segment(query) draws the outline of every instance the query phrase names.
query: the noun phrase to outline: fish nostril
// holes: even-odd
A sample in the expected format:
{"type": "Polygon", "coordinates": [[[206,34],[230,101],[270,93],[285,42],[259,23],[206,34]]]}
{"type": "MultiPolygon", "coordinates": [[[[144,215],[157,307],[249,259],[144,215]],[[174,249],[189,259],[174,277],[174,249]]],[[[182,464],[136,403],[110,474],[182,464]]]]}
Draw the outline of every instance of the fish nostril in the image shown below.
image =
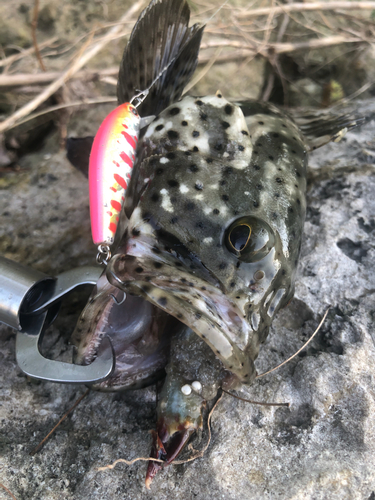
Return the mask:
{"type": "Polygon", "coordinates": [[[265,277],[265,273],[261,270],[259,270],[254,273],[254,278],[256,281],[260,281],[265,277]]]}

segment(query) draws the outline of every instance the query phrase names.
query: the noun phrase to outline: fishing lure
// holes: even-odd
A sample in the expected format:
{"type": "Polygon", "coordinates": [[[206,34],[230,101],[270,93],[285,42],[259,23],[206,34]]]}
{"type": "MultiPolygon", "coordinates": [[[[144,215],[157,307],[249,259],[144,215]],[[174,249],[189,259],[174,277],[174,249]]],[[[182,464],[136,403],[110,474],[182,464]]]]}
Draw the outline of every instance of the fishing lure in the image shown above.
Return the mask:
{"type": "Polygon", "coordinates": [[[126,102],[115,109],[104,119],[94,139],[89,160],[89,194],[92,237],[94,244],[98,245],[98,262],[104,262],[110,258],[110,247],[113,243],[118,224],[120,213],[124,203],[127,186],[131,177],[140,128],[140,117],[136,108],[131,102],[126,102]]]}

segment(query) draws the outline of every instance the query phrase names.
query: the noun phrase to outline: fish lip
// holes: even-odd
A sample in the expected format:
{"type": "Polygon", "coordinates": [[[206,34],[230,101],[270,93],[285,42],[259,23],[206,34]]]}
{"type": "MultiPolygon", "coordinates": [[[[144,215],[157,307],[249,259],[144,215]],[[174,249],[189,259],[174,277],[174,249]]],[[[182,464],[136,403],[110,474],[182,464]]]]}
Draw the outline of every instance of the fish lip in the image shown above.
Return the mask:
{"type": "Polygon", "coordinates": [[[249,342],[249,336],[252,332],[251,327],[237,306],[220,287],[211,284],[201,277],[198,273],[194,274],[184,265],[178,268],[178,274],[173,264],[175,257],[168,252],[161,252],[157,257],[164,262],[163,274],[151,268],[151,259],[141,251],[140,256],[119,253],[113,256],[107,267],[107,279],[113,285],[129,293],[139,295],[188,326],[204,340],[221,360],[226,368],[237,376],[243,382],[249,383],[255,378],[256,373],[253,361],[246,352],[246,348],[249,342]],[[137,274],[136,269],[146,268],[149,273],[147,281],[137,274]],[[185,315],[180,310],[187,311],[185,315]]]}

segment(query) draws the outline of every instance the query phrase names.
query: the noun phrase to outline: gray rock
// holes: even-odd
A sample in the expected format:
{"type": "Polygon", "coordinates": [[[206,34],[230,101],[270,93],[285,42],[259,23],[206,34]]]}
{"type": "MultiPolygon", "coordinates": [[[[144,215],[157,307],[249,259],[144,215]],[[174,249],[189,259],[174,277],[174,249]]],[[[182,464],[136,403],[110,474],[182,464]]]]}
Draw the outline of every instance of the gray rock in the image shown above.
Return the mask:
{"type": "MultiPolygon", "coordinates": [[[[331,144],[312,154],[307,220],[295,296],[290,306],[278,315],[257,362],[259,374],[288,358],[310,337],[326,309],[331,306],[327,319],[317,336],[305,351],[277,371],[257,380],[254,385],[242,390],[243,397],[268,402],[290,402],[291,408],[254,406],[225,395],[213,415],[211,443],[204,457],[188,464],[168,467],[156,477],[150,493],[144,488],[145,462],[139,462],[129,467],[122,464],[111,470],[99,473],[96,468],[122,457],[128,459],[148,455],[151,438],[148,432],[155,424],[155,388],[120,394],[90,393],[35,456],[28,455],[84,390],[83,386],[58,385],[28,381],[15,364],[15,334],[3,325],[0,332],[0,480],[19,500],[90,499],[271,499],[369,499],[375,496],[375,350],[374,320],[375,144],[373,132],[375,123],[375,102],[358,103],[359,113],[373,116],[368,124],[350,133],[338,144],[331,144]]],[[[8,174],[1,181],[0,211],[1,215],[0,253],[46,272],[56,272],[94,261],[95,249],[90,240],[88,212],[87,180],[72,168],[50,140],[43,151],[21,160],[19,172],[8,174]]],[[[50,330],[45,347],[46,353],[68,360],[72,353],[66,341],[82,304],[82,297],[77,295],[50,330]]],[[[0,498],[11,498],[0,488],[0,498]]]]}

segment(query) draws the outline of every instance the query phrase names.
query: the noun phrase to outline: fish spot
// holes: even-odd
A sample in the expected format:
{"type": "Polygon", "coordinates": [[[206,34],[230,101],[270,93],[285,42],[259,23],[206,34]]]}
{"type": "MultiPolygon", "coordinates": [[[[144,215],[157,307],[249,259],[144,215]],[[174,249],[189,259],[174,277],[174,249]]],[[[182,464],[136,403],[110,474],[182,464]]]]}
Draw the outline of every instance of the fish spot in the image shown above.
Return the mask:
{"type": "Polygon", "coordinates": [[[286,128],[288,127],[284,124],[282,124],[283,129],[284,128],[286,128]]]}
{"type": "Polygon", "coordinates": [[[296,200],[298,205],[302,204],[301,203],[300,199],[298,197],[297,200],[296,200]]]}
{"type": "Polygon", "coordinates": [[[132,235],[136,237],[140,235],[140,230],[136,228],[133,228],[132,231],[132,235]]]}
{"type": "Polygon", "coordinates": [[[271,155],[269,155],[269,158],[272,162],[274,159],[275,158],[271,155]]]}
{"type": "Polygon", "coordinates": [[[245,147],[243,145],[239,145],[238,148],[239,151],[244,151],[245,149],[245,147]]]}
{"type": "Polygon", "coordinates": [[[163,129],[164,127],[165,126],[161,124],[155,127],[156,132],[157,131],[159,131],[163,129]]]}
{"type": "Polygon", "coordinates": [[[200,114],[200,119],[204,121],[208,120],[207,119],[207,114],[202,112],[200,114]]]}
{"type": "Polygon", "coordinates": [[[228,122],[224,121],[222,121],[221,124],[224,129],[226,129],[230,127],[230,124],[228,122]]]}
{"type": "Polygon", "coordinates": [[[297,154],[295,150],[291,150],[291,151],[293,154],[297,154]]]}
{"type": "Polygon", "coordinates": [[[254,201],[253,204],[254,208],[258,208],[259,207],[259,203],[256,201],[254,201]]]}
{"type": "Polygon", "coordinates": [[[175,116],[180,113],[180,108],[176,107],[172,108],[169,112],[170,117],[171,116],[175,116]]]}
{"type": "Polygon", "coordinates": [[[258,164],[254,164],[253,167],[255,170],[259,171],[260,170],[260,166],[258,164]]]}
{"type": "Polygon", "coordinates": [[[275,212],[273,212],[272,215],[272,219],[275,220],[278,218],[278,214],[275,212]]]}
{"type": "Polygon", "coordinates": [[[199,169],[197,165],[193,164],[189,166],[188,169],[189,170],[192,172],[194,172],[194,173],[199,171],[199,169]]]}
{"type": "Polygon", "coordinates": [[[187,282],[186,278],[182,278],[179,280],[183,283],[187,283],[187,282]]]}
{"type": "Polygon", "coordinates": [[[230,287],[233,287],[231,288],[235,287],[235,282],[231,282],[230,285],[230,287]]]}
{"type": "Polygon", "coordinates": [[[180,312],[179,314],[178,312],[177,317],[179,319],[183,318],[183,316],[180,312]]]}
{"type": "Polygon", "coordinates": [[[195,186],[196,191],[197,189],[198,191],[203,189],[203,185],[202,183],[198,181],[197,183],[196,181],[194,188],[195,186]]]}
{"type": "Polygon", "coordinates": [[[200,229],[204,229],[204,223],[200,221],[196,223],[196,227],[200,229]]]}
{"type": "Polygon", "coordinates": [[[196,131],[196,130],[192,132],[192,137],[196,138],[197,137],[200,135],[199,131],[196,131]]]}
{"type": "Polygon", "coordinates": [[[261,190],[263,189],[263,185],[259,183],[259,184],[256,185],[256,189],[261,190]]]}
{"type": "Polygon", "coordinates": [[[195,104],[199,106],[203,105],[203,101],[199,100],[197,100],[196,99],[195,104]]]}
{"type": "Polygon", "coordinates": [[[279,177],[277,179],[276,177],[276,182],[280,184],[283,183],[283,179],[279,177]]]}
{"type": "Polygon", "coordinates": [[[227,263],[225,262],[221,262],[219,265],[219,269],[223,270],[224,269],[227,267],[227,263]]]}
{"type": "Polygon", "coordinates": [[[193,152],[198,152],[199,150],[197,146],[194,146],[193,148],[193,152]]]}
{"type": "Polygon", "coordinates": [[[253,153],[253,154],[258,155],[259,154],[258,151],[254,150],[253,153]]]}
{"type": "Polygon", "coordinates": [[[179,136],[178,132],[177,132],[173,130],[168,130],[167,134],[170,140],[171,139],[178,139],[179,137],[179,136]]]}
{"type": "Polygon", "coordinates": [[[156,260],[153,264],[156,269],[161,269],[163,266],[163,264],[157,261],[156,260]]]}
{"type": "Polygon", "coordinates": [[[170,160],[172,160],[176,158],[176,154],[174,152],[170,152],[166,154],[166,157],[170,160]]]}
{"type": "Polygon", "coordinates": [[[172,224],[176,224],[174,223],[178,222],[178,217],[173,217],[170,219],[170,223],[172,224]]]}
{"type": "Polygon", "coordinates": [[[220,212],[216,207],[213,211],[213,214],[218,215],[220,212]]]}
{"type": "Polygon", "coordinates": [[[240,132],[244,135],[248,136],[249,135],[247,131],[243,130],[240,132]]]}
{"type": "Polygon", "coordinates": [[[202,315],[201,313],[196,312],[195,315],[196,320],[197,319],[201,319],[202,315]]]}
{"type": "Polygon", "coordinates": [[[142,273],[143,272],[143,268],[139,266],[135,268],[135,271],[138,273],[142,273]]]}
{"type": "Polygon", "coordinates": [[[292,213],[294,212],[293,206],[292,208],[291,205],[288,209],[289,212],[292,213]]]}
{"type": "Polygon", "coordinates": [[[283,268],[281,272],[284,277],[286,274],[285,268],[284,270],[283,268]]]}
{"type": "Polygon", "coordinates": [[[222,198],[224,201],[228,201],[229,200],[229,196],[225,194],[223,196],[222,194],[222,198]]]}
{"type": "Polygon", "coordinates": [[[179,187],[179,182],[173,179],[171,179],[167,181],[167,184],[171,187],[179,187]]]}
{"type": "Polygon", "coordinates": [[[195,204],[192,202],[187,202],[185,205],[185,209],[189,211],[194,210],[195,208],[195,204]]]}
{"type": "Polygon", "coordinates": [[[182,127],[183,126],[187,126],[188,124],[188,122],[184,120],[181,122],[182,127]]]}
{"type": "Polygon", "coordinates": [[[264,125],[264,122],[262,121],[258,121],[259,126],[260,125],[264,125]]]}
{"type": "Polygon", "coordinates": [[[158,202],[160,198],[159,194],[157,193],[153,193],[151,196],[151,201],[156,202],[158,202]]]}
{"type": "Polygon", "coordinates": [[[165,307],[167,303],[167,299],[166,297],[162,297],[158,299],[158,303],[162,306],[165,307]]]}
{"type": "Polygon", "coordinates": [[[225,113],[228,115],[232,115],[234,110],[233,106],[232,106],[229,104],[227,104],[224,108],[225,113]]]}

